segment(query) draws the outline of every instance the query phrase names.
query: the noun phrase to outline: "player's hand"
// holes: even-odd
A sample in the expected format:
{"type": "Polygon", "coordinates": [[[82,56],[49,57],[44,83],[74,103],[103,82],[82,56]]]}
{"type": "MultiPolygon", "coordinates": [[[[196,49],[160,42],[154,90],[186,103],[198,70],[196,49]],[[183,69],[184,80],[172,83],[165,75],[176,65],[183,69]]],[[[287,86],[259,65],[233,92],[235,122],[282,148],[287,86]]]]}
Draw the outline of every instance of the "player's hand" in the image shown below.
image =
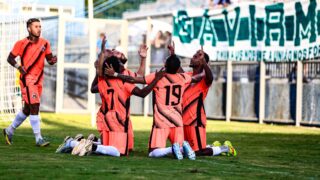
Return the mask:
{"type": "Polygon", "coordinates": [[[27,73],[24,67],[22,66],[21,65],[18,69],[20,73],[20,74],[24,75],[27,74],[27,73]]]}
{"type": "Polygon", "coordinates": [[[105,33],[102,40],[101,48],[100,46],[101,50],[101,51],[105,49],[105,45],[107,40],[106,37],[105,33]]]}
{"type": "Polygon", "coordinates": [[[158,80],[159,80],[166,74],[165,69],[164,67],[162,68],[158,71],[156,70],[155,74],[155,78],[158,80]]]}
{"type": "Polygon", "coordinates": [[[109,66],[108,64],[106,64],[106,68],[104,70],[104,75],[107,76],[114,77],[115,72],[112,66],[113,65],[109,66]]]}
{"type": "Polygon", "coordinates": [[[203,46],[201,46],[201,49],[197,52],[199,53],[200,65],[202,65],[202,66],[206,64],[206,61],[204,55],[203,46]]]}
{"type": "Polygon", "coordinates": [[[171,45],[170,43],[167,47],[169,51],[170,55],[176,54],[175,53],[175,45],[173,40],[171,45]]]}
{"type": "Polygon", "coordinates": [[[140,58],[146,58],[147,57],[147,53],[148,47],[145,45],[141,45],[139,51],[138,51],[140,58]]]}
{"type": "Polygon", "coordinates": [[[55,65],[53,64],[57,63],[57,57],[56,56],[52,56],[52,58],[48,61],[50,65],[55,65]]]}

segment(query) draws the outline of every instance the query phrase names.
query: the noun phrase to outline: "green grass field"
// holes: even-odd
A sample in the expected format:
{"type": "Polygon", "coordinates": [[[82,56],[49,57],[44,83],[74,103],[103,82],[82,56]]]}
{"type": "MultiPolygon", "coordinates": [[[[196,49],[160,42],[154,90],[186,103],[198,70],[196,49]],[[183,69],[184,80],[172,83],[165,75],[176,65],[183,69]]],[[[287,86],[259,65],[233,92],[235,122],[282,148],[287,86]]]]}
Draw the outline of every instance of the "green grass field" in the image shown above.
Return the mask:
{"type": "MultiPolygon", "coordinates": [[[[231,140],[238,152],[238,157],[217,156],[213,157],[197,157],[196,161],[185,160],[179,161],[169,157],[158,159],[147,158],[147,148],[152,119],[135,116],[132,117],[135,134],[135,151],[127,157],[88,156],[84,157],[72,156],[68,154],[54,154],[55,150],[66,135],[74,135],[80,132],[87,136],[90,132],[97,134],[96,128],[91,127],[89,115],[71,115],[42,113],[42,134],[50,139],[51,145],[45,148],[39,148],[34,145],[34,139],[30,125],[28,121],[16,130],[12,146],[5,145],[3,136],[1,137],[0,150],[0,179],[32,179],[36,178],[55,179],[100,179],[104,177],[134,179],[168,179],[175,178],[183,179],[206,178],[227,179],[259,179],[263,178],[274,179],[316,179],[320,178],[320,129],[314,128],[268,125],[262,125],[251,123],[208,121],[207,136],[208,143],[218,140],[231,140]]],[[[4,129],[10,122],[0,122],[0,127],[4,129]]]]}

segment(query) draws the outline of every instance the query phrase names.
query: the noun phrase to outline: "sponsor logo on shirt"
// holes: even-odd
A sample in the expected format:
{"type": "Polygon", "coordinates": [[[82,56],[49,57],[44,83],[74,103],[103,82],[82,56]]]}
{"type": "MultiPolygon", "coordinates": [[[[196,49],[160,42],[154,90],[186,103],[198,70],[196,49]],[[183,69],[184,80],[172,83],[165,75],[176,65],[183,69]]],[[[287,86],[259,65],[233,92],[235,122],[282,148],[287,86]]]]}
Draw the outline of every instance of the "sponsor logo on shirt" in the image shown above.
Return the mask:
{"type": "Polygon", "coordinates": [[[46,47],[44,46],[41,47],[41,52],[44,52],[46,49],[46,47]]]}

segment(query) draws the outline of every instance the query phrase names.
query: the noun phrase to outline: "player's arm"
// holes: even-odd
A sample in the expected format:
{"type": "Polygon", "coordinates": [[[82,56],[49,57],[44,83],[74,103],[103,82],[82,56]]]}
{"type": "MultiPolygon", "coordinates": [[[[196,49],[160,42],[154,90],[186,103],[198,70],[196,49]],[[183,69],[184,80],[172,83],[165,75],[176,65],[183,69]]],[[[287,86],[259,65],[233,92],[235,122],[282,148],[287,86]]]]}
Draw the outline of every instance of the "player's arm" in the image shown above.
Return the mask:
{"type": "Polygon", "coordinates": [[[96,64],[96,71],[98,76],[102,77],[104,74],[103,69],[103,65],[105,57],[104,53],[101,51],[99,55],[98,62],[96,64]]]}
{"type": "Polygon", "coordinates": [[[57,57],[52,55],[52,53],[49,54],[45,56],[47,61],[50,65],[54,65],[57,61],[57,57]]]}
{"type": "Polygon", "coordinates": [[[154,87],[157,83],[164,75],[165,73],[163,69],[158,72],[156,72],[155,77],[151,83],[147,86],[142,89],[141,89],[137,87],[134,88],[132,92],[132,94],[143,98],[149,94],[153,89],[154,87]]]}
{"type": "Polygon", "coordinates": [[[205,74],[205,81],[207,86],[210,86],[211,85],[213,81],[213,77],[212,72],[209,66],[204,57],[204,53],[202,49],[201,48],[200,55],[201,59],[201,63],[203,67],[205,74]]]}
{"type": "Polygon", "coordinates": [[[121,74],[115,72],[113,68],[111,67],[113,66],[109,67],[107,66],[104,71],[104,74],[105,76],[116,77],[126,82],[133,83],[146,84],[146,82],[144,78],[145,77],[134,77],[121,74]]]}
{"type": "Polygon", "coordinates": [[[191,83],[196,83],[201,81],[204,77],[205,76],[204,73],[202,73],[192,76],[191,83]]]}
{"type": "Polygon", "coordinates": [[[53,56],[51,49],[50,43],[48,41],[45,46],[46,46],[45,53],[45,57],[48,63],[48,64],[53,65],[56,63],[57,63],[57,57],[55,56],[53,56]]]}
{"type": "Polygon", "coordinates": [[[98,85],[98,76],[96,73],[96,75],[93,81],[92,80],[91,89],[91,93],[98,93],[99,92],[98,85]]]}
{"type": "Polygon", "coordinates": [[[23,75],[25,75],[27,73],[23,66],[21,66],[17,63],[15,59],[17,57],[11,53],[10,53],[7,59],[7,62],[12,66],[19,70],[19,72],[23,75]]]}
{"type": "Polygon", "coordinates": [[[144,76],[145,72],[145,66],[147,54],[148,47],[145,45],[141,45],[139,50],[138,53],[139,51],[140,61],[140,65],[138,71],[136,73],[141,76],[144,76]]]}

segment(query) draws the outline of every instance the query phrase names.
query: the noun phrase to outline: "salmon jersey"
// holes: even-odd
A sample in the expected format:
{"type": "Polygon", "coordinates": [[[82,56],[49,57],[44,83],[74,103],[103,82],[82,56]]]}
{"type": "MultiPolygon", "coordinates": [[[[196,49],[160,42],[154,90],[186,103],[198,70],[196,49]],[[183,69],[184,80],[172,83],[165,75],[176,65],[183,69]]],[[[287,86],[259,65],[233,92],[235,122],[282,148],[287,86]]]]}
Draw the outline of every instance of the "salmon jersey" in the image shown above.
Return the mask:
{"type": "MultiPolygon", "coordinates": [[[[176,74],[167,74],[160,80],[157,83],[153,89],[153,107],[154,117],[153,126],[157,128],[162,128],[179,127],[183,126],[182,117],[182,96],[184,92],[186,87],[191,83],[191,76],[185,73],[178,73],[176,74]]],[[[152,73],[144,78],[147,84],[150,84],[155,77],[155,73],[152,73]]]]}
{"type": "Polygon", "coordinates": [[[40,80],[41,79],[43,75],[44,61],[46,55],[51,54],[51,52],[50,43],[46,40],[42,38],[40,38],[35,42],[31,42],[28,38],[24,38],[24,39],[18,41],[14,46],[12,51],[10,52],[15,56],[20,56],[21,60],[21,64],[25,69],[27,73],[26,78],[29,76],[32,78],[36,78],[40,80]]]}
{"type": "MultiPolygon", "coordinates": [[[[196,83],[191,83],[186,89],[182,99],[183,109],[183,123],[184,125],[195,126],[201,126],[205,127],[206,123],[206,116],[204,106],[204,100],[206,97],[210,86],[207,85],[204,77],[200,82],[196,83]]],[[[192,72],[188,72],[189,75],[192,75],[192,72]]]]}
{"type": "MultiPolygon", "coordinates": [[[[135,77],[137,77],[137,73],[135,73],[127,69],[126,69],[121,73],[124,75],[135,77]]],[[[105,108],[106,103],[104,98],[102,98],[101,93],[100,94],[102,103],[100,109],[103,113],[105,108]]],[[[130,106],[130,102],[129,105],[128,109],[131,109],[129,108],[130,106]]],[[[98,89],[99,87],[99,82],[98,84],[98,89]]],[[[100,92],[100,88],[99,91],[100,92]]]]}
{"type": "Polygon", "coordinates": [[[98,87],[100,95],[102,100],[102,104],[99,110],[105,115],[105,119],[106,129],[110,131],[116,131],[127,132],[128,130],[129,112],[130,98],[129,98],[132,94],[132,92],[135,87],[135,85],[128,83],[122,81],[118,79],[107,79],[98,77],[98,87]]]}

